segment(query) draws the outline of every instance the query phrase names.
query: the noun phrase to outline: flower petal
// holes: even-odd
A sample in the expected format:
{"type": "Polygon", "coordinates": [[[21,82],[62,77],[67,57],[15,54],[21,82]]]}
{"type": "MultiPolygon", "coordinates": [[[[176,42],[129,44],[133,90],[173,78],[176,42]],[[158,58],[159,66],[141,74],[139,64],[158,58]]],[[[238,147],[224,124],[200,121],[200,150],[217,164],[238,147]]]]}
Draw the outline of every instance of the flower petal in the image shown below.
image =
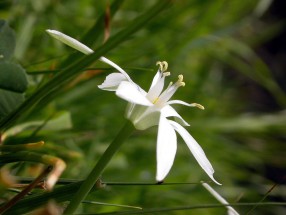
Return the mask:
{"type": "Polygon", "coordinates": [[[157,100],[161,93],[164,87],[164,84],[166,75],[165,73],[157,72],[157,73],[154,78],[151,86],[148,92],[146,97],[151,101],[153,101],[157,100]]]}
{"type": "Polygon", "coordinates": [[[177,120],[181,125],[185,126],[189,126],[189,125],[176,111],[176,110],[169,105],[164,106],[161,110],[161,113],[166,117],[174,117],[176,118],[176,122],[177,120]]]}
{"type": "Polygon", "coordinates": [[[77,40],[65,34],[55,30],[51,30],[49,29],[45,31],[47,32],[47,33],[56,39],[73,48],[87,55],[92,54],[94,51],[88,47],[77,40]]]}
{"type": "Polygon", "coordinates": [[[179,104],[191,107],[196,107],[203,110],[205,109],[204,106],[200,105],[202,104],[194,103],[187,103],[183,101],[179,100],[172,100],[165,103],[169,105],[174,104],[179,104]]]}
{"type": "Polygon", "coordinates": [[[159,181],[163,181],[166,176],[169,172],[173,164],[177,148],[177,141],[176,134],[173,128],[168,121],[164,116],[161,116],[160,118],[158,130],[157,143],[157,148],[156,152],[157,156],[157,169],[156,180],[159,181]]]}
{"type": "Polygon", "coordinates": [[[161,72],[158,70],[152,81],[151,85],[149,90],[160,80],[161,72]]]}
{"type": "Polygon", "coordinates": [[[133,103],[145,106],[151,106],[153,105],[142,93],[140,88],[136,85],[126,81],[122,81],[118,87],[118,88],[116,91],[116,95],[121,98],[131,103],[133,103]]]}
{"type": "Polygon", "coordinates": [[[110,60],[102,56],[101,58],[100,56],[100,61],[101,61],[111,66],[117,70],[122,74],[124,75],[126,79],[132,83],[134,83],[126,72],[119,66],[110,60]]]}
{"type": "Polygon", "coordinates": [[[183,101],[179,100],[171,100],[167,102],[166,103],[170,105],[173,104],[179,104],[187,106],[193,106],[193,105],[183,101]]]}
{"type": "Polygon", "coordinates": [[[105,80],[101,85],[98,85],[99,88],[103,90],[112,91],[116,91],[118,87],[122,81],[127,81],[126,77],[123,74],[119,73],[112,73],[108,75],[105,80]]]}
{"type": "Polygon", "coordinates": [[[184,128],[179,124],[173,121],[169,120],[169,122],[173,127],[181,136],[184,140],[191,152],[199,164],[202,168],[214,182],[220,185],[222,185],[216,181],[213,176],[214,172],[213,168],[211,164],[207,158],[202,148],[201,147],[192,136],[188,133],[186,129],[184,128]]]}
{"type": "Polygon", "coordinates": [[[160,114],[161,113],[157,110],[151,107],[145,107],[145,111],[140,109],[144,106],[136,106],[136,107],[133,112],[134,116],[132,120],[134,125],[136,129],[140,130],[144,130],[151,127],[159,124],[160,114]]]}
{"type": "MultiPolygon", "coordinates": [[[[202,184],[204,188],[210,192],[220,203],[227,205],[230,204],[218,193],[208,184],[203,182],[202,184]]],[[[230,206],[226,206],[226,207],[228,210],[228,215],[239,215],[239,214],[234,208],[230,206]]]]}

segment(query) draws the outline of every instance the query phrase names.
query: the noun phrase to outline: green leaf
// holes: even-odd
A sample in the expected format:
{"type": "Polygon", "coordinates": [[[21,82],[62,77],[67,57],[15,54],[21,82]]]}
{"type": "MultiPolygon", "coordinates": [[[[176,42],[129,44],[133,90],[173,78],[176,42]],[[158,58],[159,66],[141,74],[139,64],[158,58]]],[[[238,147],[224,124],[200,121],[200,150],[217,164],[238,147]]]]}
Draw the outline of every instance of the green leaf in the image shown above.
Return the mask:
{"type": "Polygon", "coordinates": [[[0,89],[0,119],[1,119],[7,115],[12,111],[18,107],[24,100],[24,98],[23,94],[12,92],[11,92],[4,90],[0,89]]]}
{"type": "Polygon", "coordinates": [[[28,82],[27,81],[24,69],[21,66],[11,62],[0,62],[0,89],[2,89],[15,92],[22,93],[27,89],[28,82]]]}
{"type": "Polygon", "coordinates": [[[14,52],[15,48],[15,36],[14,32],[9,26],[6,21],[2,20],[0,20],[0,61],[3,60],[9,60],[12,56],[14,52]]]}
{"type": "Polygon", "coordinates": [[[6,21],[0,19],[0,119],[4,118],[7,115],[14,110],[24,101],[24,97],[22,93],[27,89],[28,82],[25,74],[25,70],[19,65],[10,61],[13,55],[15,47],[15,35],[13,30],[9,26],[6,21]]]}

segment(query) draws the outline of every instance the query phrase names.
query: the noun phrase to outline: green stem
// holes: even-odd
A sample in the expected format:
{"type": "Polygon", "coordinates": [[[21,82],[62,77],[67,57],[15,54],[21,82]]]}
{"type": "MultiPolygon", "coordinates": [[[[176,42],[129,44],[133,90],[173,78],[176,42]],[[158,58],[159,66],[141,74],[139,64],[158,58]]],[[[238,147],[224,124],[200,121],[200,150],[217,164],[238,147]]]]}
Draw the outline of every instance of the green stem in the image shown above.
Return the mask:
{"type": "Polygon", "coordinates": [[[21,199],[25,196],[36,186],[37,186],[40,181],[51,172],[52,168],[52,166],[48,166],[37,178],[24,189],[18,194],[15,196],[10,200],[3,206],[0,209],[0,214],[4,213],[6,211],[14,205],[21,199]]]}
{"type": "Polygon", "coordinates": [[[101,157],[89,175],[86,179],[82,184],[77,192],[74,196],[64,213],[65,214],[73,214],[79,205],[84,199],[90,191],[96,182],[99,178],[104,169],[109,162],[113,156],[119,149],[120,147],[124,142],[131,134],[134,130],[134,128],[133,124],[129,121],[127,121],[123,128],[121,130],[116,137],[109,146],[101,157]]]}

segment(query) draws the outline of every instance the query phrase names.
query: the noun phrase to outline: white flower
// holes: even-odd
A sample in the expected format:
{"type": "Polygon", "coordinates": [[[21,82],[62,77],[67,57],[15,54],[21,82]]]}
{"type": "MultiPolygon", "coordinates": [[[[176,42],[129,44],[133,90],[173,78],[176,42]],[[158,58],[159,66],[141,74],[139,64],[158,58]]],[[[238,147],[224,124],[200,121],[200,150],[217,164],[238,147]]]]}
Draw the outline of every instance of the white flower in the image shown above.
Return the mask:
{"type": "Polygon", "coordinates": [[[134,126],[139,130],[143,130],[155,125],[158,125],[157,147],[157,168],[156,181],[162,181],[167,176],[173,164],[177,148],[177,141],[176,132],[180,134],[183,139],[199,164],[208,175],[215,183],[220,184],[213,178],[214,171],[203,150],[195,140],[182,125],[187,126],[189,125],[170,105],[178,104],[205,109],[202,105],[195,103],[189,104],[183,101],[177,100],[170,100],[178,88],[185,85],[183,81],[183,76],[179,75],[177,83],[170,83],[168,87],[163,91],[165,77],[170,75],[170,73],[166,71],[168,66],[167,62],[158,62],[159,69],[153,80],[150,88],[148,92],[146,92],[133,82],[122,80],[116,81],[115,77],[120,75],[117,73],[113,73],[107,76],[106,80],[98,88],[105,90],[110,90],[109,86],[113,86],[113,90],[116,91],[116,95],[129,102],[126,117],[133,122],[134,126]],[[180,123],[178,123],[167,118],[169,117],[173,117],[180,123]]]}
{"type": "MultiPolygon", "coordinates": [[[[177,100],[170,100],[178,88],[185,85],[183,81],[183,76],[179,75],[177,83],[170,83],[168,87],[163,92],[165,77],[170,75],[170,73],[166,72],[168,65],[166,61],[158,62],[159,68],[153,80],[150,88],[148,92],[146,92],[135,83],[134,83],[126,72],[116,64],[104,57],[100,57],[101,61],[115,68],[118,72],[108,75],[103,83],[97,87],[103,90],[115,91],[117,96],[129,102],[127,110],[126,117],[131,120],[135,127],[140,130],[143,130],[155,125],[158,125],[157,147],[157,168],[156,181],[162,181],[167,176],[173,164],[177,148],[177,141],[176,132],[180,134],[197,161],[202,168],[215,183],[219,184],[213,177],[214,171],[211,164],[207,158],[203,150],[191,135],[181,126],[190,126],[176,111],[171,105],[178,104],[205,109],[202,105],[195,103],[189,104],[183,101],[177,100]],[[170,120],[169,117],[173,117],[177,122],[170,120]]],[[[52,30],[46,30],[53,37],[68,45],[85,54],[92,54],[93,50],[76,40],[58,31],[52,30]]]]}
{"type": "MultiPolygon", "coordinates": [[[[212,188],[209,184],[202,182],[203,187],[207,190],[221,203],[225,205],[226,205],[230,204],[218,193],[212,188]]],[[[226,206],[228,214],[229,215],[239,215],[239,214],[234,208],[230,206],[226,206]]]]}

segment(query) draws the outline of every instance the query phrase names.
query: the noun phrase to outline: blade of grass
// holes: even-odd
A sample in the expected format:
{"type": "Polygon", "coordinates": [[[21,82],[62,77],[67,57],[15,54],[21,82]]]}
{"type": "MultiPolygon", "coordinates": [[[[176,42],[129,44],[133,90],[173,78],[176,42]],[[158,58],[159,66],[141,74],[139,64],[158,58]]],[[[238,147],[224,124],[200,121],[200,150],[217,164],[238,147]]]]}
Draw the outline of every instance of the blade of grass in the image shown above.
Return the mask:
{"type": "MultiPolygon", "coordinates": [[[[46,203],[50,199],[54,199],[57,203],[63,202],[68,200],[76,193],[83,181],[76,180],[72,179],[60,179],[57,184],[64,185],[66,186],[62,186],[56,187],[53,191],[31,195],[20,201],[12,208],[6,214],[23,214],[28,212],[46,203]]],[[[106,186],[162,186],[185,185],[190,185],[188,184],[196,185],[200,185],[200,182],[194,183],[165,183],[161,184],[155,183],[149,183],[127,182],[104,182],[98,181],[92,188],[91,193],[106,186]]],[[[24,179],[18,178],[19,182],[24,183],[30,183],[34,178],[22,178],[24,179]]]]}
{"type": "MultiPolygon", "coordinates": [[[[105,13],[102,13],[95,23],[90,29],[80,40],[83,44],[85,44],[89,47],[94,47],[94,46],[96,42],[99,38],[100,34],[99,32],[103,32],[104,31],[104,27],[105,13]]],[[[64,68],[68,66],[69,64],[82,56],[82,54],[78,52],[74,52],[76,53],[71,54],[67,59],[60,64],[60,68],[64,68]]],[[[120,7],[123,4],[124,0],[116,0],[118,1],[113,1],[112,5],[110,7],[110,18],[112,18],[120,7]]]]}
{"type": "Polygon", "coordinates": [[[262,203],[268,196],[278,184],[274,184],[266,193],[263,197],[258,203],[258,204],[254,205],[250,210],[246,212],[246,215],[248,215],[252,213],[252,211],[253,211],[257,208],[259,203],[262,203]]]}
{"type": "MultiPolygon", "coordinates": [[[[217,208],[219,208],[229,206],[251,206],[256,205],[258,204],[254,202],[251,203],[243,203],[223,204],[205,204],[190,206],[171,207],[167,208],[168,207],[160,208],[151,208],[139,210],[125,211],[118,211],[103,213],[94,213],[94,215],[118,215],[143,214],[150,214],[166,212],[177,211],[182,211],[198,209],[217,208]]],[[[264,203],[259,203],[259,206],[267,206],[265,207],[274,206],[285,206],[286,204],[285,202],[266,202],[264,203]]]]}
{"type": "Polygon", "coordinates": [[[79,205],[84,199],[90,191],[91,190],[93,186],[99,178],[101,174],[113,156],[119,149],[120,147],[131,134],[134,130],[135,129],[133,125],[130,121],[127,121],[126,123],[115,138],[108,147],[95,166],[81,186],[70,202],[67,208],[64,212],[64,214],[73,214],[76,210],[79,205]]]}

